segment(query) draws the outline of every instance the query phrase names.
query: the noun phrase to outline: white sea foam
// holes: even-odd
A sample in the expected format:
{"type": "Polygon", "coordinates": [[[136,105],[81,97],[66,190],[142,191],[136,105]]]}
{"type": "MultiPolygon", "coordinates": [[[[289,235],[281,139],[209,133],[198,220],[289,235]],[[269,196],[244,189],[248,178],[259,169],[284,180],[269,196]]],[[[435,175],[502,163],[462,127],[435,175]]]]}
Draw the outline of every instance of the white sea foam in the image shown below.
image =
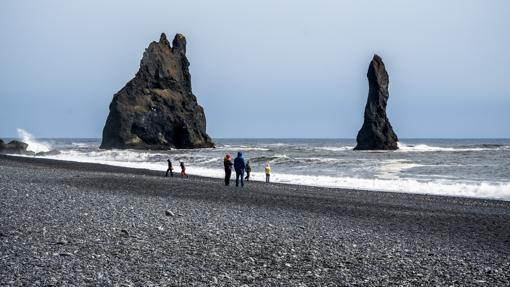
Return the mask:
{"type": "Polygon", "coordinates": [[[337,151],[344,151],[353,150],[354,148],[354,146],[344,146],[340,147],[330,146],[326,146],[324,147],[318,147],[317,149],[323,150],[336,152],[337,151]]]}
{"type": "MultiPolygon", "coordinates": [[[[308,175],[303,175],[283,174],[273,173],[271,177],[272,182],[336,188],[359,189],[361,190],[397,192],[457,196],[465,197],[488,198],[510,200],[510,182],[504,182],[490,183],[484,182],[460,182],[452,180],[432,180],[422,181],[411,179],[372,179],[349,177],[316,176],[308,175]]],[[[221,170],[204,168],[190,169],[190,174],[192,171],[197,175],[220,178],[224,176],[221,170]]],[[[253,172],[251,175],[252,180],[261,181],[265,180],[265,174],[258,172],[253,172]]]]}
{"type": "Polygon", "coordinates": [[[267,148],[255,147],[237,146],[227,146],[229,147],[224,146],[223,147],[219,147],[215,149],[218,150],[225,150],[233,153],[237,153],[237,151],[245,152],[248,151],[269,151],[269,149],[267,148]]]}
{"type": "MultiPolygon", "coordinates": [[[[416,179],[398,178],[397,174],[403,170],[417,166],[418,165],[397,160],[388,162],[379,169],[388,176],[377,178],[361,178],[345,176],[306,175],[288,174],[283,174],[276,171],[271,175],[272,182],[336,188],[359,189],[364,190],[428,194],[498,199],[510,200],[510,182],[488,182],[466,181],[447,179],[433,179],[429,178],[425,180],[416,179]]],[[[155,154],[122,150],[82,152],[70,150],[56,155],[43,156],[44,158],[104,164],[134,168],[140,168],[163,171],[167,168],[165,161],[153,162],[146,160],[155,154]]],[[[224,174],[222,168],[210,168],[188,164],[187,169],[188,173],[193,175],[222,178],[224,174]]],[[[252,172],[252,179],[256,181],[262,181],[266,178],[262,172],[252,172]]]]}
{"type": "Polygon", "coordinates": [[[33,136],[33,135],[22,129],[18,128],[17,131],[19,137],[21,141],[27,144],[28,144],[27,150],[35,153],[44,152],[49,152],[51,149],[51,145],[48,143],[36,140],[33,136]]]}
{"type": "Polygon", "coordinates": [[[270,144],[266,144],[269,146],[280,147],[287,146],[290,144],[286,143],[272,143],[270,144]]]}
{"type": "Polygon", "coordinates": [[[328,163],[337,162],[340,160],[335,158],[316,157],[296,157],[295,160],[302,162],[309,163],[307,162],[320,163],[328,163]]]}
{"type": "Polygon", "coordinates": [[[398,144],[399,150],[399,151],[422,152],[444,151],[452,151],[459,150],[451,147],[443,147],[431,146],[423,144],[414,145],[414,146],[403,144],[399,142],[398,144]]]}
{"type": "Polygon", "coordinates": [[[430,146],[425,144],[411,145],[404,144],[399,142],[398,145],[399,149],[396,151],[401,152],[458,152],[481,151],[496,150],[509,149],[509,146],[502,146],[496,145],[493,147],[480,147],[476,146],[472,147],[448,147],[430,146]]]}
{"type": "Polygon", "coordinates": [[[206,164],[218,162],[223,162],[222,159],[218,158],[204,158],[203,160],[199,161],[201,165],[202,164],[206,164]]]}
{"type": "Polygon", "coordinates": [[[250,147],[243,147],[245,148],[240,148],[240,150],[244,152],[249,151],[269,151],[269,149],[267,148],[250,147]]]}
{"type": "Polygon", "coordinates": [[[510,182],[494,182],[490,183],[484,182],[461,182],[453,180],[431,180],[421,181],[413,179],[375,179],[348,177],[340,177],[318,176],[281,174],[275,174],[272,179],[277,182],[298,184],[316,186],[357,189],[379,191],[399,192],[442,195],[472,197],[501,199],[506,200],[510,200],[510,182]]]}
{"type": "Polygon", "coordinates": [[[71,145],[79,148],[87,148],[92,147],[95,145],[88,143],[84,143],[74,142],[72,143],[71,144],[71,145]]]}
{"type": "Polygon", "coordinates": [[[72,150],[67,150],[55,155],[41,156],[44,158],[79,162],[104,164],[108,165],[134,168],[138,168],[156,170],[164,170],[166,167],[166,162],[152,162],[147,160],[150,155],[149,153],[138,152],[134,152],[127,150],[109,150],[101,151],[83,152],[72,150]]]}
{"type": "Polygon", "coordinates": [[[377,167],[378,173],[378,177],[382,179],[397,179],[401,178],[399,176],[402,171],[416,167],[422,166],[424,165],[419,164],[411,163],[406,160],[398,159],[394,159],[396,160],[388,160],[381,166],[377,167]]]}

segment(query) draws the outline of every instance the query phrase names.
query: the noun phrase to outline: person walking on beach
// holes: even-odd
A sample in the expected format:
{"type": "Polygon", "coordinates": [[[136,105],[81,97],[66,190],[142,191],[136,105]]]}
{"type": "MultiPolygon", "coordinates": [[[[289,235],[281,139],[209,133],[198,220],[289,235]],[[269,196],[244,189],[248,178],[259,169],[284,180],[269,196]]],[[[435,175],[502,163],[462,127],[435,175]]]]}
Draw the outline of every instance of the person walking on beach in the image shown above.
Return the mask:
{"type": "Polygon", "coordinates": [[[225,180],[225,186],[227,186],[229,185],[231,176],[233,163],[232,164],[231,155],[227,153],[224,159],[225,180]]]}
{"type": "Polygon", "coordinates": [[[269,183],[270,181],[271,168],[268,161],[267,163],[266,161],[265,171],[266,179],[266,183],[269,183]]]}
{"type": "Polygon", "coordinates": [[[181,173],[181,177],[185,177],[188,178],[188,175],[186,173],[186,169],[184,163],[185,162],[180,162],[181,171],[180,175],[181,173]]]}
{"type": "Polygon", "coordinates": [[[242,152],[238,152],[238,154],[234,161],[234,167],[236,174],[236,187],[240,186],[239,185],[239,178],[241,182],[241,187],[244,187],[244,179],[245,163],[242,152]]]}
{"type": "Polygon", "coordinates": [[[172,178],[174,176],[173,171],[173,167],[171,162],[170,159],[167,159],[168,164],[168,168],[166,172],[165,177],[168,177],[169,172],[172,178]]]}
{"type": "Polygon", "coordinates": [[[245,180],[248,181],[250,180],[251,168],[250,162],[251,161],[247,160],[246,165],[246,175],[245,180]]]}

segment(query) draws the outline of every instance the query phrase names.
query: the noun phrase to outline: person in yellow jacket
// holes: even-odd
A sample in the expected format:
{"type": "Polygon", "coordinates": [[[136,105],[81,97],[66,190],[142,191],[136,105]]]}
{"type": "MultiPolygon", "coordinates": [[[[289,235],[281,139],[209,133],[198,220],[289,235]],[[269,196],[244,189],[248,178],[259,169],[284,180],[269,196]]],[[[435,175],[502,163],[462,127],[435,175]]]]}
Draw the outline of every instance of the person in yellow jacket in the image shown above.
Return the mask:
{"type": "Polygon", "coordinates": [[[270,181],[271,168],[268,161],[267,163],[266,161],[265,171],[266,179],[266,183],[269,183],[270,181]]]}

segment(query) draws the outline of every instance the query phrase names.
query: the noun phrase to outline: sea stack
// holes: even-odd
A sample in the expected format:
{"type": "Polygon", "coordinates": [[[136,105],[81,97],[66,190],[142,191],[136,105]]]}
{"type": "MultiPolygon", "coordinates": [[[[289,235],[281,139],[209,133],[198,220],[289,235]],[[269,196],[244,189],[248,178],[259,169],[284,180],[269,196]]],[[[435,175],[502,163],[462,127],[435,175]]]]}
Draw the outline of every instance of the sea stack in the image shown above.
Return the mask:
{"type": "Polygon", "coordinates": [[[357,136],[357,144],[354,150],[394,150],[398,149],[398,139],[387,117],[386,108],[389,95],[388,89],[389,81],[389,77],[382,59],[378,55],[374,55],[369,67],[367,75],[369,84],[369,92],[364,114],[364,123],[357,136]]]}
{"type": "Polygon", "coordinates": [[[206,132],[206,122],[204,110],[197,102],[196,98],[191,89],[191,76],[188,69],[189,63],[186,54],[186,40],[184,36],[177,33],[171,45],[163,32],[158,42],[152,42],[145,51],[141,60],[139,69],[134,78],[127,83],[120,91],[115,94],[109,107],[110,111],[104,127],[101,148],[106,149],[116,148],[121,149],[156,149],[160,150],[176,148],[201,148],[214,147],[213,142],[206,132]]]}

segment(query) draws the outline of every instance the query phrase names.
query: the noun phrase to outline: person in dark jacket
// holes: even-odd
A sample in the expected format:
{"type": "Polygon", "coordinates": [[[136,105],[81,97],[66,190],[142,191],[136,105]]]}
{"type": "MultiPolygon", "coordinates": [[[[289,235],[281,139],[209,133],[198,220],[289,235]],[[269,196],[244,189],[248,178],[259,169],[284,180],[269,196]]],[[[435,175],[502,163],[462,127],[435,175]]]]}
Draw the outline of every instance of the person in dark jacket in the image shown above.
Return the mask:
{"type": "Polygon", "coordinates": [[[251,161],[247,160],[246,165],[246,175],[245,180],[248,181],[250,180],[251,168],[250,162],[251,161]]]}
{"type": "Polygon", "coordinates": [[[227,153],[224,159],[225,178],[225,185],[227,186],[229,185],[231,176],[233,163],[232,164],[231,155],[227,153]]]}
{"type": "Polygon", "coordinates": [[[236,187],[240,186],[239,185],[239,178],[241,182],[241,187],[245,186],[244,185],[244,179],[245,163],[242,152],[238,152],[238,154],[234,161],[234,167],[236,174],[236,187]]]}
{"type": "Polygon", "coordinates": [[[171,163],[170,159],[167,159],[168,164],[168,168],[166,172],[165,177],[168,177],[169,172],[172,178],[174,176],[173,171],[172,163],[171,163]]]}

